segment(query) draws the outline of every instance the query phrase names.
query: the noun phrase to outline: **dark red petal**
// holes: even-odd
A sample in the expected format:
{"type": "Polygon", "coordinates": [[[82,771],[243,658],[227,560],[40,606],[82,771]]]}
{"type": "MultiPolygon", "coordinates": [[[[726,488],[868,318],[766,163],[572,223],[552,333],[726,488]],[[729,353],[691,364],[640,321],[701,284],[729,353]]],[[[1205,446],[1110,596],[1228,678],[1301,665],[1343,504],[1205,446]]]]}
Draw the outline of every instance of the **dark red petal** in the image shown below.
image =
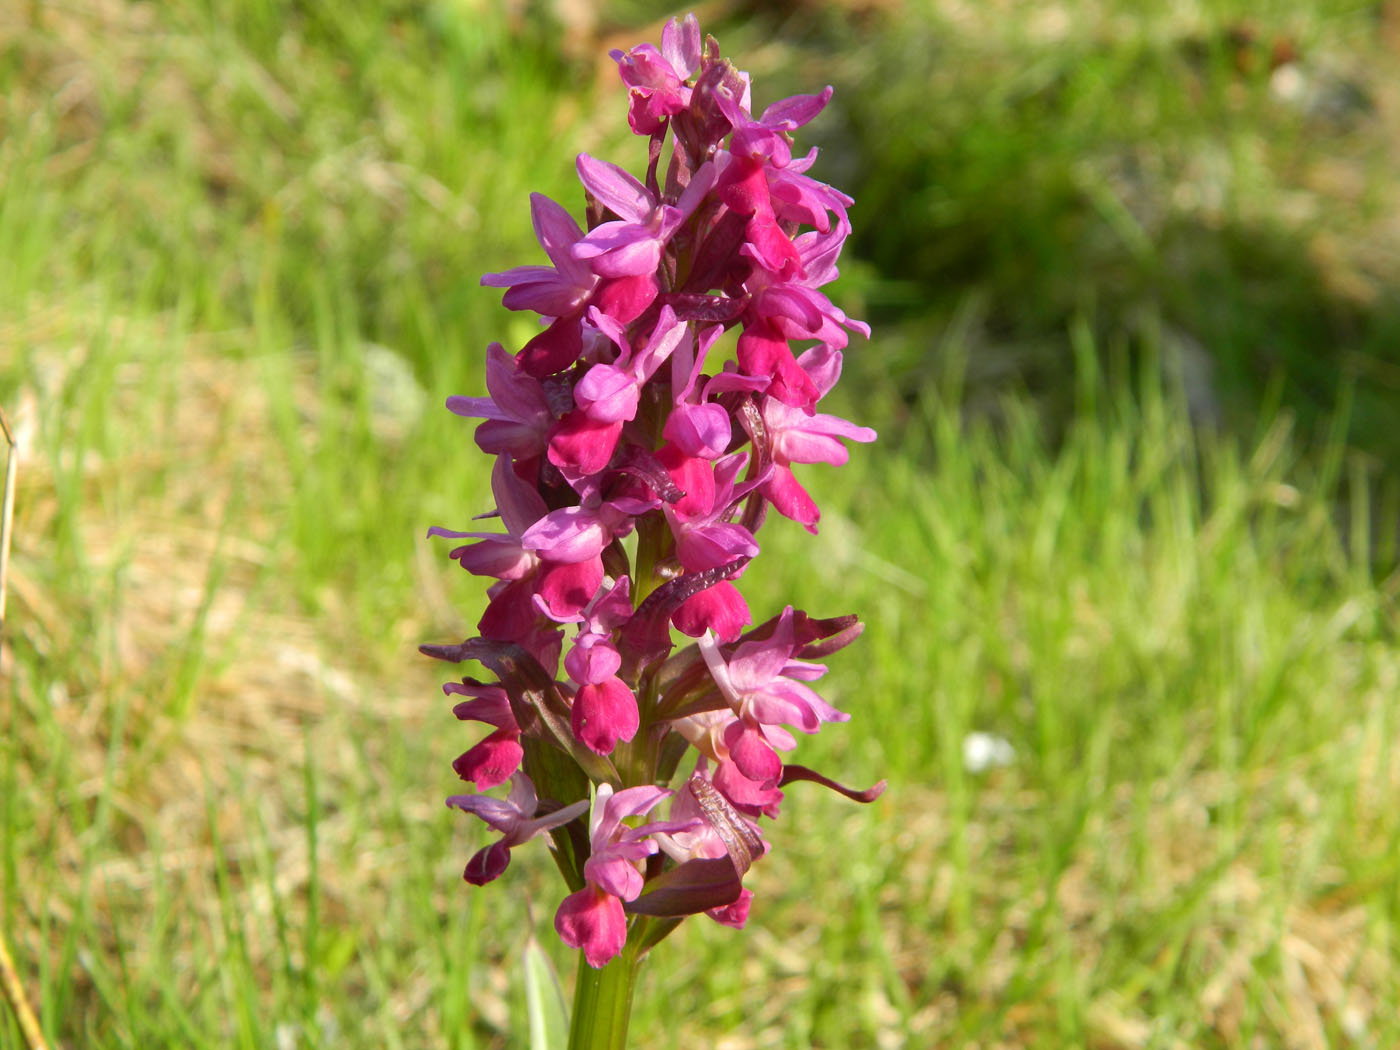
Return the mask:
{"type": "Polygon", "coordinates": [[[478,886],[491,882],[502,874],[508,867],[510,860],[510,850],[499,840],[479,851],[471,858],[465,868],[463,877],[467,882],[478,886]]]}
{"type": "Polygon", "coordinates": [[[529,340],[515,358],[522,371],[536,378],[543,378],[562,371],[572,365],[582,353],[581,316],[581,312],[557,318],[543,331],[529,340]]]}
{"type": "Polygon", "coordinates": [[[477,627],[483,637],[491,640],[507,642],[522,642],[528,637],[535,626],[538,615],[531,600],[534,586],[532,579],[525,579],[511,582],[494,594],[477,627]]]}
{"type": "Polygon", "coordinates": [[[868,789],[861,790],[848,787],[818,773],[805,766],[792,764],[784,766],[780,783],[784,785],[796,781],[805,780],[820,784],[854,801],[867,804],[873,802],[882,795],[887,785],[886,780],[881,780],[868,789]]]}

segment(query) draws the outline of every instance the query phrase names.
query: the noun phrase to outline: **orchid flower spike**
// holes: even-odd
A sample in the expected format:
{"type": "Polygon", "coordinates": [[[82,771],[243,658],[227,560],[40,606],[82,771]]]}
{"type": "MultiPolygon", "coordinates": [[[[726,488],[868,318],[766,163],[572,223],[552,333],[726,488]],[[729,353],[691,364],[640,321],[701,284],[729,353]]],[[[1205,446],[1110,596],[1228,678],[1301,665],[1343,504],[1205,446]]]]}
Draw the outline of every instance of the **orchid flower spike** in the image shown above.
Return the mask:
{"type": "Polygon", "coordinates": [[[500,520],[461,531],[433,527],[428,536],[454,540],[449,556],[486,587],[474,638],[421,649],[438,660],[479,663],[490,679],[457,676],[445,685],[458,719],[486,726],[453,763],[454,773],[478,792],[448,797],[448,805],[481,819],[496,836],[467,861],[465,881],[482,886],[506,872],[513,849],[546,835],[568,887],[554,915],[555,930],[592,967],[633,964],[686,916],[700,914],[742,928],[754,899],[742,882],[750,866],[782,842],[771,830],[791,784],[807,780],[868,803],[884,786],[855,790],[790,760],[797,738],[850,718],[816,691],[828,658],[861,634],[856,616],[817,619],[789,604],[757,625],[744,590],[764,524],[816,531],[821,510],[793,471],[814,464],[840,466],[876,432],[817,408],[839,381],[844,353],[870,329],[847,314],[832,284],[851,223],[852,198],[814,178],[818,152],[796,149],[796,137],[834,101],[831,87],[773,102],[755,113],[753,85],[690,15],[667,23],[659,42],[611,52],[627,94],[626,121],[646,141],[632,165],[582,152],[574,160],[586,208],[578,215],[542,194],[530,195],[529,215],[542,257],[482,278],[508,309],[536,315],[539,328],[519,346],[488,346],[481,393],[449,398],[448,410],[473,422],[475,443],[492,460],[489,487],[473,488],[467,515],[500,520]],[[669,820],[649,818],[669,798],[669,820]]]}

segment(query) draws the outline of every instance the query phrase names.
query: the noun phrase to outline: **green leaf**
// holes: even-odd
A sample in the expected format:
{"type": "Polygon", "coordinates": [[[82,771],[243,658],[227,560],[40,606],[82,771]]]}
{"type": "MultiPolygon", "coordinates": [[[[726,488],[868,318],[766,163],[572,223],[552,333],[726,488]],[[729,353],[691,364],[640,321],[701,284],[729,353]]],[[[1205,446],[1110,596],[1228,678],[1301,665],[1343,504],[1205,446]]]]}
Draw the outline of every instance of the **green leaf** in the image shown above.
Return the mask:
{"type": "Polygon", "coordinates": [[[557,975],[547,954],[536,939],[531,937],[524,948],[522,961],[526,995],[530,1050],[563,1050],[568,1040],[568,1022],[567,1009],[557,975]]]}

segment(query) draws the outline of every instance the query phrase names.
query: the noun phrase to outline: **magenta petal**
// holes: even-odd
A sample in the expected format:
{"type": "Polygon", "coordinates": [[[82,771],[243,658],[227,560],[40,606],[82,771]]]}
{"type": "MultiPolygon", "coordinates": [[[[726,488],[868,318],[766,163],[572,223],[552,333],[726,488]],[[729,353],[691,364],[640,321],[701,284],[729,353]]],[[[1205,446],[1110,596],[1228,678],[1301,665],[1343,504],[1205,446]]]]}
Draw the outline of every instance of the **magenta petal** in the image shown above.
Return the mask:
{"type": "Polygon", "coordinates": [[[655,271],[660,260],[662,245],[661,241],[644,231],[639,230],[636,236],[620,238],[617,246],[597,255],[588,263],[595,274],[605,278],[617,278],[650,275],[655,271]]]}
{"type": "MultiPolygon", "coordinates": [[[[582,288],[553,276],[554,271],[549,269],[550,277],[543,280],[513,285],[502,297],[502,305],[511,310],[532,310],[544,316],[558,316],[576,312],[587,296],[588,287],[582,288]]],[[[589,271],[588,280],[595,280],[589,271]]],[[[576,260],[572,265],[581,266],[576,260]]]]}
{"type": "Polygon", "coordinates": [[[622,819],[647,813],[662,800],[672,795],[670,790],[653,785],[643,784],[617,791],[611,794],[605,803],[603,818],[593,830],[595,846],[599,835],[605,833],[609,836],[618,829],[622,819]]]}
{"type": "Polygon", "coordinates": [[[458,395],[448,396],[445,402],[447,409],[455,414],[470,418],[484,418],[489,419],[498,417],[498,407],[491,397],[470,397],[458,395]]]}
{"type": "Polygon", "coordinates": [[[798,95],[781,100],[767,107],[759,119],[759,123],[768,128],[791,131],[806,124],[816,117],[827,104],[834,93],[832,86],[827,86],[819,95],[798,95]]]}
{"type": "Polygon", "coordinates": [[[581,476],[596,474],[606,467],[614,452],[623,426],[623,421],[599,421],[592,419],[582,411],[568,413],[556,426],[551,434],[547,456],[549,461],[566,473],[581,476]]]}
{"type": "Polygon", "coordinates": [[[671,19],[662,30],[661,54],[674,71],[679,79],[686,79],[699,67],[701,60],[701,35],[696,16],[691,12],[683,20],[671,19]]]}
{"type": "Polygon", "coordinates": [[[596,511],[579,506],[571,506],[552,511],[524,532],[520,542],[525,549],[538,551],[541,556],[555,562],[570,564],[589,560],[598,556],[608,543],[610,537],[596,511]]]}
{"type": "Polygon", "coordinates": [[[822,462],[841,466],[847,461],[849,453],[841,443],[841,439],[867,443],[876,440],[876,432],[831,415],[818,414],[810,419],[810,426],[794,428],[781,436],[782,454],[789,462],[802,463],[822,462]]]}
{"type": "Polygon", "coordinates": [[[673,111],[678,111],[684,107],[675,96],[658,92],[649,95],[639,90],[634,90],[631,95],[628,117],[629,125],[637,135],[654,135],[664,127],[663,121],[673,111]]]}
{"type": "Polygon", "coordinates": [[[542,426],[496,419],[489,419],[478,426],[474,438],[479,448],[489,454],[508,453],[520,459],[527,459],[538,455],[546,447],[545,432],[549,424],[547,418],[542,426]]]}
{"type": "Polygon", "coordinates": [[[480,633],[485,638],[499,641],[524,643],[534,629],[538,615],[532,603],[533,581],[527,578],[502,585],[500,590],[493,589],[491,599],[477,626],[480,633]]]}
{"type": "Polygon", "coordinates": [[[617,321],[626,324],[636,319],[653,303],[659,291],[654,274],[641,274],[614,278],[600,283],[590,300],[590,304],[617,321]]]}
{"type": "Polygon", "coordinates": [[[742,929],[746,923],[750,910],[753,894],[751,890],[743,889],[738,899],[732,903],[728,905],[708,910],[706,914],[720,924],[737,929],[742,929]]]}
{"type": "Polygon", "coordinates": [[[503,271],[483,274],[479,283],[486,287],[502,287],[509,288],[522,284],[535,284],[547,281],[557,280],[558,274],[554,267],[535,265],[526,265],[503,271]]]}
{"type": "Polygon", "coordinates": [[[718,171],[713,161],[706,161],[694,174],[674,207],[668,207],[666,218],[663,224],[663,231],[667,239],[699,206],[712,190],[718,179],[718,171]]]}
{"type": "Polygon", "coordinates": [[[453,762],[453,767],[461,779],[474,783],[479,790],[489,790],[507,781],[519,767],[523,757],[523,750],[518,741],[518,730],[500,730],[490,735],[453,762]]]}
{"type": "Polygon", "coordinates": [[[571,947],[582,949],[586,960],[591,967],[600,968],[621,952],[626,940],[626,917],[621,903],[618,899],[591,886],[586,887],[564,899],[556,913],[554,921],[555,928],[562,940],[571,947]]]}
{"type": "Polygon", "coordinates": [[[571,722],[575,737],[591,750],[599,754],[610,754],[619,739],[630,741],[638,730],[639,718],[636,700],[631,691],[619,678],[611,677],[596,685],[582,685],[574,699],[571,722]]]}
{"type": "Polygon", "coordinates": [[[724,565],[740,557],[754,558],[759,552],[759,548],[751,533],[741,525],[725,522],[714,522],[703,527],[687,529],[677,539],[677,554],[682,565],[688,570],[699,571],[724,565]]]}
{"type": "Polygon", "coordinates": [[[766,169],[770,170],[786,168],[791,159],[790,143],[785,135],[755,123],[751,123],[736,128],[730,144],[733,154],[764,163],[766,169]]]}
{"type": "Polygon", "coordinates": [[[606,892],[624,901],[635,899],[640,893],[644,885],[644,878],[631,861],[641,859],[657,851],[654,843],[636,843],[626,850],[619,850],[614,846],[603,854],[595,854],[585,863],[584,874],[587,880],[606,892]]]}
{"type": "Polygon", "coordinates": [[[466,721],[480,721],[497,728],[518,729],[504,689],[498,686],[484,685],[464,681],[443,683],[444,695],[463,695],[474,698],[457,704],[452,708],[454,717],[466,721]]]}
{"type": "Polygon", "coordinates": [[[639,398],[639,385],[637,379],[625,371],[613,365],[601,364],[592,367],[577,384],[574,389],[575,404],[594,422],[609,423],[631,420],[635,417],[639,398]]]}
{"type": "Polygon", "coordinates": [[[790,278],[803,275],[801,259],[791,241],[778,224],[771,211],[757,215],[747,223],[745,234],[747,242],[744,251],[758,262],[762,268],[782,278],[790,278]]]}
{"type": "Polygon", "coordinates": [[[582,338],[579,314],[571,314],[556,318],[547,329],[530,339],[515,358],[522,372],[537,378],[544,378],[568,368],[582,354],[582,338]]]}
{"type": "Polygon", "coordinates": [[[535,422],[549,417],[548,406],[543,390],[538,381],[520,372],[514,357],[497,342],[488,347],[486,371],[486,385],[491,398],[505,417],[522,423],[535,422]]]}
{"type": "Polygon", "coordinates": [[[820,516],[819,508],[787,467],[775,465],[772,476],[763,487],[763,492],[780,514],[803,525],[808,531],[815,534],[820,516]]]}
{"type": "Polygon", "coordinates": [[[678,320],[672,306],[664,305],[661,310],[656,324],[646,346],[637,356],[630,367],[639,378],[648,378],[679,348],[691,344],[687,323],[678,320]]]}
{"type": "Polygon", "coordinates": [[[757,727],[743,720],[738,720],[727,727],[724,734],[724,741],[730,752],[730,757],[742,775],[763,785],[774,784],[781,775],[782,762],[757,727]]]}
{"type": "Polygon", "coordinates": [[[499,534],[486,533],[467,531],[451,530],[441,526],[433,526],[428,529],[426,534],[427,538],[439,537],[454,538],[494,539],[499,538],[499,534]]]}
{"type": "Polygon", "coordinates": [[[737,358],[741,371],[748,376],[768,377],[772,380],[768,392],[787,404],[810,408],[821,395],[807,373],[796,363],[786,339],[766,322],[746,326],[738,341],[737,358]]]}
{"type": "Polygon", "coordinates": [[[680,403],[675,405],[664,427],[662,436],[690,456],[714,459],[723,454],[731,439],[732,434],[729,416],[719,404],[692,405],[680,403]]]}
{"type": "Polygon", "coordinates": [[[583,236],[583,232],[566,209],[551,199],[539,193],[531,193],[531,210],[532,222],[537,238],[561,276],[578,285],[586,286],[591,281],[587,268],[579,265],[570,255],[570,247],[583,236]]]}
{"type": "Polygon", "coordinates": [[[519,808],[508,799],[501,799],[482,794],[449,796],[445,801],[448,808],[455,808],[479,817],[492,829],[503,834],[509,834],[519,823],[521,814],[519,808]]]}
{"type": "Polygon", "coordinates": [[[511,536],[517,537],[548,513],[548,507],[536,489],[522,480],[515,472],[508,456],[498,456],[492,472],[492,487],[499,513],[511,536]]]}
{"type": "Polygon", "coordinates": [[[739,811],[754,816],[763,815],[772,819],[777,817],[784,793],[775,785],[766,785],[747,778],[740,772],[733,761],[729,760],[718,763],[712,778],[714,785],[739,811]]]}
{"type": "Polygon", "coordinates": [[[464,569],[473,574],[501,579],[521,579],[533,568],[535,559],[531,552],[523,550],[517,540],[509,537],[490,539],[456,548],[452,551],[452,555],[464,569]]]}
{"type": "Polygon", "coordinates": [[[639,222],[647,218],[657,204],[645,186],[629,173],[617,165],[580,153],[576,160],[576,169],[583,185],[599,201],[624,220],[639,222]]]}
{"type": "Polygon", "coordinates": [[[771,201],[763,165],[758,161],[735,157],[721,175],[717,184],[717,191],[722,201],[733,211],[740,215],[751,216],[763,210],[771,216],[771,201]]]}
{"type": "Polygon", "coordinates": [[[708,461],[687,455],[676,446],[668,445],[658,451],[657,458],[667,469],[676,485],[685,495],[671,507],[677,518],[683,521],[703,516],[709,513],[714,504],[715,492],[715,480],[713,467],[708,461]]]}
{"type": "Polygon", "coordinates": [[[510,852],[503,842],[499,840],[475,853],[465,868],[463,877],[468,883],[479,886],[491,882],[502,874],[508,867],[510,860],[510,852]]]}
{"type": "Polygon", "coordinates": [[[621,656],[605,635],[585,634],[577,640],[565,659],[565,668],[572,679],[581,685],[596,684],[616,675],[621,663],[621,656]]]}
{"type": "Polygon", "coordinates": [[[815,732],[821,722],[807,708],[789,698],[776,692],[770,686],[770,690],[749,696],[746,701],[745,711],[762,726],[776,726],[780,724],[795,725],[807,732],[815,732]]]}
{"type": "Polygon", "coordinates": [[[733,686],[739,693],[748,693],[765,689],[781,674],[791,655],[794,639],[791,623],[791,607],[787,608],[780,619],[773,634],[762,641],[747,641],[739,646],[729,661],[729,670],[733,686]]]}
{"type": "Polygon", "coordinates": [[[744,599],[736,587],[728,581],[722,581],[686,600],[672,616],[672,624],[683,633],[691,637],[701,637],[708,628],[723,642],[734,642],[751,622],[751,614],[744,599]]]}
{"type": "MultiPolygon", "coordinates": [[[[607,253],[619,251],[639,243],[656,241],[655,235],[643,224],[619,221],[610,221],[595,227],[584,240],[575,245],[572,251],[575,258],[581,260],[593,260],[607,253]]],[[[647,271],[638,269],[628,273],[642,273],[647,271]]],[[[596,268],[597,264],[589,263],[596,268]]]]}
{"type": "Polygon", "coordinates": [[[545,603],[551,617],[564,621],[574,618],[592,599],[602,581],[603,569],[601,557],[568,564],[543,561],[535,579],[535,592],[545,603]]]}
{"type": "Polygon", "coordinates": [[[755,716],[762,722],[781,722],[793,725],[807,733],[816,733],[823,722],[844,722],[850,720],[850,715],[831,706],[809,687],[800,682],[780,678],[771,684],[764,695],[755,699],[755,716]],[[771,703],[774,714],[783,709],[793,711],[797,717],[770,719],[759,713],[759,708],[771,703]]]}
{"type": "Polygon", "coordinates": [[[609,54],[619,65],[619,73],[626,86],[658,92],[673,90],[679,85],[678,70],[651,44],[643,43],[626,52],[614,49],[609,54]]]}
{"type": "Polygon", "coordinates": [[[822,304],[828,302],[821,293],[795,284],[788,283],[772,286],[763,292],[759,306],[762,314],[768,317],[780,317],[789,319],[799,327],[791,334],[797,339],[814,335],[821,325],[823,318],[822,304]]]}

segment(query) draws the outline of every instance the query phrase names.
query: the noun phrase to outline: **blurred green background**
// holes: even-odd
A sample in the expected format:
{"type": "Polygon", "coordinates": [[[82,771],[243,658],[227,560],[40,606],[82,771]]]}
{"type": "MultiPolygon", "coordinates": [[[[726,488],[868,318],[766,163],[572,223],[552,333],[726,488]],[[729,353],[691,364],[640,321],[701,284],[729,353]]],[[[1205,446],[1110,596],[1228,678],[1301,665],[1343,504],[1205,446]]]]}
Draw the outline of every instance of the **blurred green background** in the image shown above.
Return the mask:
{"type": "MultiPolygon", "coordinates": [[[[760,618],[792,602],[819,615],[860,612],[866,636],[833,660],[827,696],[854,719],[801,744],[800,759],[855,784],[888,777],[887,794],[870,808],[795,784],[750,883],[759,895],[745,933],[692,921],[654,954],[638,996],[633,1043],[685,1047],[1388,1047],[1400,1044],[1400,710],[1400,180],[1400,2],[842,0],[715,3],[697,6],[702,25],[755,81],[755,106],[831,82],[836,100],[799,141],[823,147],[813,174],[857,198],[837,302],[876,331],[850,352],[837,410],[882,433],[844,468],[803,475],[824,511],[820,538],[773,520],[746,583],[760,618]]],[[[0,739],[0,923],[51,1040],[60,1047],[493,1048],[526,1045],[520,955],[533,931],[570,983],[573,963],[548,926],[561,890],[543,849],[519,851],[508,878],[478,891],[457,876],[485,835],[441,806],[457,784],[449,763],[479,735],[455,722],[417,643],[463,638],[481,611],[480,588],[423,535],[489,509],[488,466],[443,398],[479,393],[486,344],[520,345],[532,327],[476,282],[480,273],[541,260],[527,219],[530,190],[581,206],[572,157],[582,150],[641,169],[609,49],[656,39],[671,9],[637,1],[77,0],[0,8],[0,401],[22,445],[3,660],[4,732],[0,739]]],[[[23,1045],[5,1012],[0,1047],[23,1045]]]]}

